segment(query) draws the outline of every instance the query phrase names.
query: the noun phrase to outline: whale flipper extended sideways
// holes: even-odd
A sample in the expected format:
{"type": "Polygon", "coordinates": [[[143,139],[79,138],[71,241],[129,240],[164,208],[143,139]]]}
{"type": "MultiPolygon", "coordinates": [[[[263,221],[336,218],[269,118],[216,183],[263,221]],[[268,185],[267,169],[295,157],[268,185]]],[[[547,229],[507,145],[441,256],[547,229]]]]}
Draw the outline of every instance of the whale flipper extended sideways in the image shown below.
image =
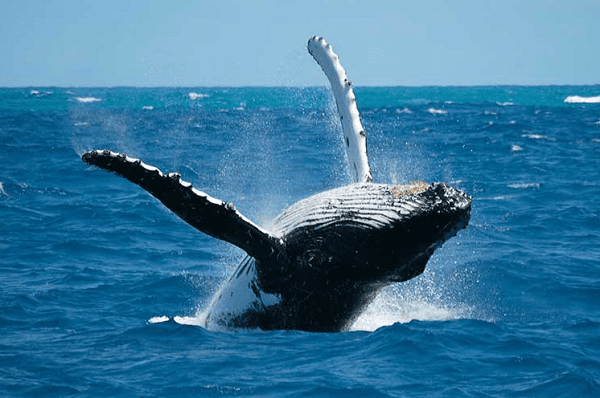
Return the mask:
{"type": "Polygon", "coordinates": [[[262,261],[269,261],[273,256],[281,258],[283,242],[242,215],[232,204],[216,199],[193,187],[191,183],[183,181],[178,173],[163,174],[158,168],[146,164],[140,160],[107,150],[94,150],[85,153],[81,158],[85,163],[93,165],[121,176],[138,185],[160,201],[168,208],[193,227],[215,238],[223,240],[238,246],[251,256],[262,261]]]}

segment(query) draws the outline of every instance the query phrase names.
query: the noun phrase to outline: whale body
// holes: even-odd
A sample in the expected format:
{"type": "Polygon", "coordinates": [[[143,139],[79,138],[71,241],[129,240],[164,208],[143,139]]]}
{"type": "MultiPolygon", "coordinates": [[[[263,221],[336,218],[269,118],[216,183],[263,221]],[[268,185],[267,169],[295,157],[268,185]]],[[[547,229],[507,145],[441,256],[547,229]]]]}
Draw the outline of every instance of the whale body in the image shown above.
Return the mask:
{"type": "Polygon", "coordinates": [[[248,254],[221,289],[214,296],[207,309],[203,325],[207,327],[222,327],[257,328],[264,330],[285,329],[326,332],[346,331],[382,289],[390,284],[408,280],[422,274],[433,251],[469,223],[472,197],[443,183],[382,184],[373,182],[366,152],[366,135],[361,123],[351,85],[331,47],[322,38],[314,37],[309,42],[309,51],[322,67],[331,82],[340,115],[349,165],[356,182],[308,197],[292,205],[275,218],[269,231],[262,228],[244,216],[231,204],[212,197],[182,180],[178,173],[166,174],[138,159],[108,150],[92,150],[82,155],[84,162],[115,173],[142,187],[185,221],[202,232],[240,247],[248,254]],[[344,125],[344,116],[352,120],[344,125]]]}

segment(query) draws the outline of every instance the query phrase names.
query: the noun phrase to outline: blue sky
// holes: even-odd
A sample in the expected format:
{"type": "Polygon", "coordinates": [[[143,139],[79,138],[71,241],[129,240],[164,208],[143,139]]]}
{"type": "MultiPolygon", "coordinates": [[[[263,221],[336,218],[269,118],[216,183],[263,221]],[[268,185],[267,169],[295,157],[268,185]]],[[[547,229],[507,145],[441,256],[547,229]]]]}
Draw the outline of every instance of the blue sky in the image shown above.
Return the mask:
{"type": "Polygon", "coordinates": [[[168,1],[66,0],[0,0],[0,87],[31,86],[308,86],[327,84],[325,78],[306,50],[306,41],[313,35],[324,36],[333,46],[356,86],[397,85],[495,85],[600,84],[600,0],[442,1],[433,0],[405,1],[287,1],[172,0],[168,1]]]}

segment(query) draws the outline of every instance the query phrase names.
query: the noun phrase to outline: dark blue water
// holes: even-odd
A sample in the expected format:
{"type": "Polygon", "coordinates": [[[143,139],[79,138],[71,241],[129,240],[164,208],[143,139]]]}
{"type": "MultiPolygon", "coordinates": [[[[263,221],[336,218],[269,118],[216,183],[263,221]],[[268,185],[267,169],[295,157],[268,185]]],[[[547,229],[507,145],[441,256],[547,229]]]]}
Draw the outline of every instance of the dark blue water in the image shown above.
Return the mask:
{"type": "Polygon", "coordinates": [[[371,165],[377,182],[444,181],[474,195],[470,226],[436,252],[423,275],[385,290],[348,333],[329,334],[297,332],[216,331],[194,326],[195,319],[244,253],[195,231],[134,184],[80,162],[85,149],[108,148],[135,156],[168,172],[178,171],[197,188],[234,204],[244,214],[264,226],[287,205],[311,194],[349,182],[334,104],[326,89],[213,88],[209,89],[0,89],[0,395],[58,397],[268,396],[273,397],[326,396],[495,396],[600,396],[600,104],[563,103],[566,96],[600,96],[600,86],[578,87],[356,88],[358,103],[367,132],[371,165]]]}

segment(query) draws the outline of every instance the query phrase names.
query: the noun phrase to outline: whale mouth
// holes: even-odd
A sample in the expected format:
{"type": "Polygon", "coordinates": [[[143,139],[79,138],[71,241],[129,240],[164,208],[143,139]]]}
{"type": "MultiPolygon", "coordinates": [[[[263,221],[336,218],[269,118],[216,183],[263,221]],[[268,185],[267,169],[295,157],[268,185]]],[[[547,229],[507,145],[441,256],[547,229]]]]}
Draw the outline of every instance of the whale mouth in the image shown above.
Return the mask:
{"type": "Polygon", "coordinates": [[[439,196],[442,201],[442,208],[436,211],[440,214],[440,219],[445,219],[444,213],[449,216],[447,223],[440,228],[438,241],[434,245],[434,249],[440,246],[446,241],[457,234],[461,230],[466,228],[470,219],[472,200],[472,196],[458,189],[449,186],[444,183],[434,183],[433,188],[439,196]]]}
{"type": "Polygon", "coordinates": [[[464,192],[443,183],[434,183],[425,194],[433,203],[431,207],[423,214],[418,215],[409,222],[403,225],[404,232],[398,235],[398,243],[409,246],[403,253],[402,259],[399,267],[393,271],[387,282],[403,282],[413,278],[424,272],[427,263],[432,254],[447,241],[456,235],[461,230],[466,228],[470,219],[472,197],[464,192]]]}

